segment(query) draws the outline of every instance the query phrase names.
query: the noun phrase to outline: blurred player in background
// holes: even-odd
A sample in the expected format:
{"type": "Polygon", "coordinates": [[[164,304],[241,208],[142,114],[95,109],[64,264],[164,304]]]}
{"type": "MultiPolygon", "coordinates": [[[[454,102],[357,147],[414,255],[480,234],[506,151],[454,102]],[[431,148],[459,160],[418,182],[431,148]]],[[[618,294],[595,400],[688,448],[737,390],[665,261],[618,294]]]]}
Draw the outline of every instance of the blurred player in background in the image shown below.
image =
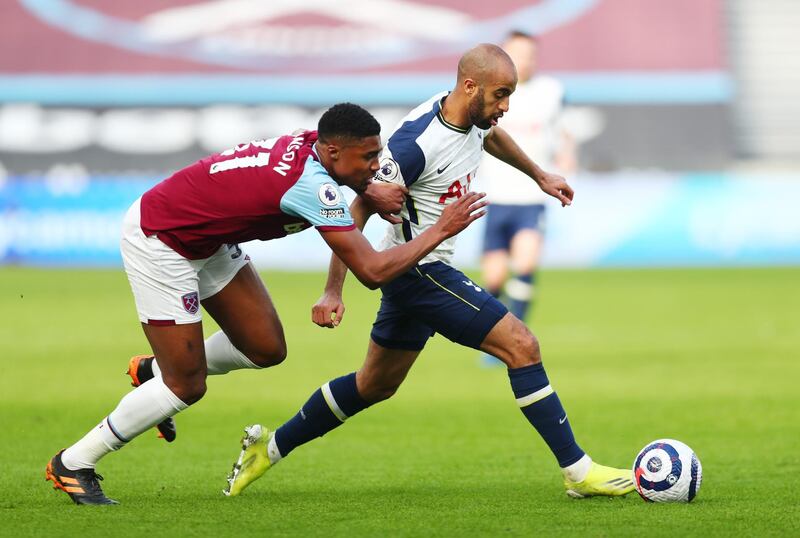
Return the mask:
{"type": "MultiPolygon", "coordinates": [[[[430,337],[437,331],[450,340],[497,356],[507,365],[512,392],[525,418],[546,442],[562,470],[567,493],[574,497],[627,494],[634,489],[631,470],[598,466],[577,444],[567,417],[542,365],[539,343],[531,331],[498,300],[450,265],[456,238],[442,243],[419,264],[383,287],[381,305],[371,333],[366,359],[360,370],[329,381],[311,395],[299,412],[273,433],[258,424],[246,427],[242,450],[229,477],[225,493],[233,497],[297,447],[327,433],[370,405],[390,398],[400,386],[430,337]]],[[[569,206],[574,193],[562,176],[542,171],[496,123],[506,113],[518,79],[512,60],[500,47],[483,43],[464,54],[459,61],[456,86],[451,92],[437,94],[408,114],[388,140],[377,178],[409,187],[401,223],[389,228],[384,245],[396,248],[423,234],[438,222],[446,208],[468,194],[484,150],[523,171],[540,189],[569,206]]],[[[339,324],[344,313],[342,289],[346,272],[345,264],[333,257],[325,292],[312,311],[313,322],[331,328],[339,324]]],[[[363,226],[372,211],[358,199],[350,207],[357,226],[363,226]]]]}
{"type": "MultiPolygon", "coordinates": [[[[480,167],[480,180],[485,187],[491,206],[487,216],[481,264],[484,284],[493,296],[502,297],[510,312],[524,322],[535,295],[535,281],[544,239],[547,196],[525,174],[491,155],[487,155],[480,167]]],[[[537,38],[517,30],[510,34],[502,46],[517,67],[519,82],[516,90],[510,99],[509,111],[503,119],[503,127],[532,159],[544,169],[553,169],[563,174],[573,173],[576,167],[574,139],[560,125],[564,96],[563,86],[554,78],[537,74],[539,48],[537,38]]],[[[483,355],[482,362],[488,366],[503,364],[490,355],[483,355]]]]}
{"type": "Polygon", "coordinates": [[[381,153],[380,124],[365,110],[353,104],[338,104],[322,114],[317,131],[304,131],[274,139],[253,141],[193,163],[151,189],[132,205],[124,220],[121,250],[141,324],[155,356],[132,358],[128,369],[136,388],[121,399],[117,407],[78,442],[55,455],[47,465],[46,478],[78,504],[117,504],[103,493],[95,467],[99,459],[156,425],[168,441],[176,434],[171,417],[201,399],[206,390],[206,376],[241,369],[258,369],[281,364],[287,352],[282,326],[266,288],[237,242],[275,239],[315,226],[330,247],[365,285],[376,289],[408,270],[440,243],[459,232],[483,214],[481,195],[473,194],[450,206],[438,223],[408,243],[376,253],[355,225],[339,186],[346,185],[362,195],[372,210],[398,212],[406,188],[372,184],[381,153]],[[223,330],[203,339],[201,304],[223,330]]]}

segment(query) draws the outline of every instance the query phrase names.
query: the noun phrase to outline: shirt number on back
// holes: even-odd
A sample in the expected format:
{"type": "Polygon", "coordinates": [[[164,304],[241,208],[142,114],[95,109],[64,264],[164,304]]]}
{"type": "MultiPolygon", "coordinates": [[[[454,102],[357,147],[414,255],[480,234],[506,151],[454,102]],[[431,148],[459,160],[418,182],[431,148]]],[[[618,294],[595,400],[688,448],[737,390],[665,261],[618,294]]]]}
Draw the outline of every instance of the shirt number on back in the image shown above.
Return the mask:
{"type": "MultiPolygon", "coordinates": [[[[256,155],[236,157],[212,164],[209,170],[210,174],[241,168],[268,166],[269,162],[270,152],[259,151],[256,155]]],[[[220,156],[232,156],[239,152],[244,151],[252,146],[265,149],[271,149],[277,140],[276,138],[261,140],[255,140],[245,144],[240,145],[220,153],[220,156]]]]}

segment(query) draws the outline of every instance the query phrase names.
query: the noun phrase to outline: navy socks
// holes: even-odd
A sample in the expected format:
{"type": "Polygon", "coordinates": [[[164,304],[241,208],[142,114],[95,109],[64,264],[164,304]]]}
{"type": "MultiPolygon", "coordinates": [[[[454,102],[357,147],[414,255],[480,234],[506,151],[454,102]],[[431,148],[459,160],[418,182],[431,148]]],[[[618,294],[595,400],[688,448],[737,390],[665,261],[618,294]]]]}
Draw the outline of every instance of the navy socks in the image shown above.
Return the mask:
{"type": "Polygon", "coordinates": [[[543,366],[541,363],[508,370],[511,386],[519,406],[522,412],[528,420],[536,429],[547,444],[562,468],[577,462],[586,453],[577,445],[565,412],[558,397],[551,387],[543,366]]]}
{"type": "Polygon", "coordinates": [[[275,434],[275,442],[281,455],[285,457],[295,448],[325,434],[342,424],[346,419],[367,408],[370,404],[362,399],[357,390],[355,371],[324,384],[321,388],[316,390],[295,416],[280,427],[275,434]]]}

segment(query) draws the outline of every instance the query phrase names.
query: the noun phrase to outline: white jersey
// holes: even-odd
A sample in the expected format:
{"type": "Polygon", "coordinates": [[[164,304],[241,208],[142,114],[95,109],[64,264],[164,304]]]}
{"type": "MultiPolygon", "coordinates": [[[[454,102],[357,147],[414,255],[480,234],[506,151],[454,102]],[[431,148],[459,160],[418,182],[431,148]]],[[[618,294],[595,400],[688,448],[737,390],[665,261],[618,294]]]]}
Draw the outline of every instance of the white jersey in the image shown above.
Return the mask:
{"type": "MultiPolygon", "coordinates": [[[[434,224],[439,218],[445,206],[468,192],[482,158],[484,137],[490,132],[474,126],[465,130],[446,122],[440,110],[447,91],[436,95],[413,110],[398,124],[384,148],[380,163],[381,167],[376,176],[378,180],[403,184],[410,190],[401,215],[403,223],[389,227],[382,248],[387,248],[407,242],[434,224]]],[[[419,263],[427,263],[435,261],[450,263],[454,250],[456,238],[452,237],[443,242],[419,263]]]]}
{"type": "MultiPolygon", "coordinates": [[[[545,171],[553,171],[555,154],[561,141],[560,136],[559,121],[563,105],[564,90],[560,82],[553,78],[544,76],[537,76],[528,81],[520,84],[510,98],[509,110],[500,121],[500,125],[530,158],[545,171]]],[[[481,188],[486,191],[488,200],[492,203],[515,205],[543,204],[548,197],[528,175],[488,154],[481,167],[481,188]]]]}

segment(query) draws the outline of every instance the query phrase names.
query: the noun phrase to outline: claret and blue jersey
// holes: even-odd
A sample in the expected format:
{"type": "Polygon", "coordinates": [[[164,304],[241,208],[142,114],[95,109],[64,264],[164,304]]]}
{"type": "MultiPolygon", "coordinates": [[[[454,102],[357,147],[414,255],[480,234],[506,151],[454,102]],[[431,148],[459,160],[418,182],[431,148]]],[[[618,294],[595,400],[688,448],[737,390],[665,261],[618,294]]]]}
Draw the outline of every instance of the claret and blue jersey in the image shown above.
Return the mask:
{"type": "Polygon", "coordinates": [[[201,160],[177,172],[144,194],[141,203],[141,227],[146,235],[158,235],[160,240],[188,259],[202,259],[211,256],[221,245],[248,241],[275,239],[314,226],[321,230],[352,230],[355,226],[345,199],[339,187],[320,163],[313,147],[318,135],[314,130],[272,139],[253,141],[201,160]]]}

